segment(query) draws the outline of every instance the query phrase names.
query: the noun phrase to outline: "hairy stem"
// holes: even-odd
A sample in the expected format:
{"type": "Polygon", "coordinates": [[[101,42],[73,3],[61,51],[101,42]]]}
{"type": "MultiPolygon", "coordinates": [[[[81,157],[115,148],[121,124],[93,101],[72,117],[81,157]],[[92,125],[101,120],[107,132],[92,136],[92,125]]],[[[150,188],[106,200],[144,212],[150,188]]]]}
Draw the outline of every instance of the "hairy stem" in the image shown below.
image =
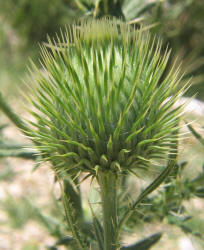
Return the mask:
{"type": "Polygon", "coordinates": [[[77,220],[80,225],[83,223],[83,212],[82,207],[80,194],[75,191],[71,183],[70,183],[68,179],[64,180],[64,191],[65,195],[69,198],[70,203],[73,205],[75,212],[74,217],[75,217],[74,219],[76,222],[77,220]]]}
{"type": "Polygon", "coordinates": [[[79,232],[78,226],[76,222],[74,217],[73,216],[73,208],[70,201],[68,196],[65,194],[64,189],[64,188],[59,177],[57,173],[55,173],[62,193],[62,199],[64,207],[65,213],[66,218],[68,225],[69,226],[73,236],[78,246],[78,249],[83,250],[87,249],[82,238],[79,232]]]}
{"type": "Polygon", "coordinates": [[[117,175],[111,171],[108,171],[104,172],[100,172],[98,178],[99,183],[101,191],[102,205],[103,217],[104,239],[104,250],[115,250],[117,247],[116,235],[117,221],[117,186],[118,182],[117,179],[117,175]]]}

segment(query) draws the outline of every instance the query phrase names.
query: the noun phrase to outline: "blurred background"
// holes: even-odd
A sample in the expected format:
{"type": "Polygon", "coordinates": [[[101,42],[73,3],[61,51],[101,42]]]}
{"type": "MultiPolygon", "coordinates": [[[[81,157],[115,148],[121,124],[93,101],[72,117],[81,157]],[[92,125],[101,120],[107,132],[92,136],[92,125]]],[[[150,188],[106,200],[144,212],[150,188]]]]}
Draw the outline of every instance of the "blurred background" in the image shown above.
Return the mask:
{"type": "MultiPolygon", "coordinates": [[[[175,59],[182,62],[182,70],[184,74],[184,81],[191,79],[192,84],[185,96],[196,95],[196,107],[189,112],[189,120],[193,118],[196,130],[203,136],[204,116],[203,108],[204,94],[204,0],[131,0],[111,1],[108,9],[104,8],[103,1],[91,0],[0,0],[0,88],[4,96],[18,114],[23,114],[20,91],[22,87],[22,81],[26,76],[30,58],[39,65],[39,43],[46,42],[47,35],[52,36],[62,28],[74,20],[90,18],[99,18],[105,16],[113,16],[131,24],[135,23],[148,25],[151,32],[163,38],[164,46],[168,45],[172,50],[171,60],[169,62],[169,68],[175,59]]],[[[0,148],[0,226],[0,249],[45,249],[55,243],[55,233],[49,224],[57,226],[58,212],[55,207],[55,199],[53,195],[53,177],[47,167],[40,168],[33,172],[32,170],[36,167],[31,158],[25,160],[26,156],[17,151],[12,154],[21,157],[13,157],[0,148]]],[[[186,230],[166,220],[156,221],[156,227],[167,232],[168,237],[164,236],[159,244],[155,245],[153,249],[173,249],[184,250],[203,249],[202,240],[195,236],[196,232],[204,233],[204,218],[203,214],[204,206],[201,197],[198,196],[184,200],[185,207],[191,215],[197,216],[189,222],[186,230]],[[169,224],[173,224],[171,228],[169,224]]],[[[204,162],[204,147],[192,134],[185,142],[185,147],[181,145],[180,162],[187,162],[184,172],[185,181],[201,173],[204,162]]],[[[17,148],[30,142],[25,138],[12,126],[4,115],[0,113],[0,145],[12,142],[17,148]]],[[[152,231],[152,227],[150,224],[147,230],[152,231]]],[[[57,249],[64,249],[63,246],[57,249]]]]}

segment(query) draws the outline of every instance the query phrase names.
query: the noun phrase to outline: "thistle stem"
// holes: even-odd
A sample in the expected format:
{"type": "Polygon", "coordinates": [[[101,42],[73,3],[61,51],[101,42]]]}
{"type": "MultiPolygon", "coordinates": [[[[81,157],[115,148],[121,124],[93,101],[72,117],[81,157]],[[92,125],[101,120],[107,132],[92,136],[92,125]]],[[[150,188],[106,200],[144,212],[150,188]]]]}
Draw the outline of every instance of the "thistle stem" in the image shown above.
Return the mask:
{"type": "Polygon", "coordinates": [[[101,190],[102,205],[103,217],[104,239],[104,250],[115,250],[117,247],[116,237],[117,221],[117,186],[118,182],[117,179],[118,179],[116,174],[111,171],[105,171],[107,172],[103,172],[99,173],[99,183],[101,190]]]}

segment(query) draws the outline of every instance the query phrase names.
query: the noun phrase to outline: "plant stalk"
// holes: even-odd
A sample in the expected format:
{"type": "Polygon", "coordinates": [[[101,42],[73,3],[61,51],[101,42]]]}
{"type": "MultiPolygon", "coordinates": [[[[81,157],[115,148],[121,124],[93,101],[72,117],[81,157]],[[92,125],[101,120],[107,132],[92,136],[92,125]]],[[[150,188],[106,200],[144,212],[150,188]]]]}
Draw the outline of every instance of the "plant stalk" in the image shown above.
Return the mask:
{"type": "Polygon", "coordinates": [[[107,15],[108,15],[109,9],[108,3],[109,5],[108,0],[104,0],[104,14],[107,15]]]}
{"type": "Polygon", "coordinates": [[[100,172],[98,178],[99,183],[101,191],[102,205],[103,218],[104,240],[104,250],[114,250],[116,249],[118,244],[117,243],[116,231],[118,222],[117,219],[117,195],[118,179],[116,173],[115,173],[111,171],[107,171],[105,172],[100,172]]]}

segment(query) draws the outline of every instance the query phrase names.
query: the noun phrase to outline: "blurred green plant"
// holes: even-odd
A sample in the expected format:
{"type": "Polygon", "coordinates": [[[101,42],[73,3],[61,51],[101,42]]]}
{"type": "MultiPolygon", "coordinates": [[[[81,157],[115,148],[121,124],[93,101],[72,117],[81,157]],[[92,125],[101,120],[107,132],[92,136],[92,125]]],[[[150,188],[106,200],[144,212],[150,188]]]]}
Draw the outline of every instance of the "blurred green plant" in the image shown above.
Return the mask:
{"type": "Polygon", "coordinates": [[[16,173],[11,165],[5,160],[6,161],[1,160],[0,163],[2,163],[2,165],[6,166],[2,171],[1,169],[0,176],[0,181],[8,181],[8,182],[13,180],[14,178],[18,173],[16,173]]]}
{"type": "Polygon", "coordinates": [[[22,228],[27,221],[33,216],[33,210],[32,210],[30,205],[24,198],[14,199],[13,195],[7,194],[6,198],[2,201],[0,201],[0,205],[1,209],[5,211],[7,214],[8,222],[11,226],[13,228],[22,228]]]}
{"type": "Polygon", "coordinates": [[[30,242],[25,243],[23,247],[22,246],[22,250],[39,250],[38,243],[33,243],[32,241],[28,241],[30,242]]]}
{"type": "Polygon", "coordinates": [[[70,9],[66,5],[65,1],[61,0],[56,1],[54,0],[42,0],[44,1],[38,0],[31,1],[25,0],[9,0],[7,1],[1,1],[0,6],[0,12],[5,21],[10,24],[13,28],[19,35],[21,38],[25,39],[26,44],[29,41],[35,42],[39,42],[46,39],[47,34],[54,34],[59,27],[65,24],[72,14],[70,9]]]}
{"type": "MultiPolygon", "coordinates": [[[[37,151],[31,150],[29,151],[25,149],[31,146],[27,144],[17,143],[16,142],[16,141],[9,140],[4,137],[3,134],[3,129],[8,126],[5,124],[0,126],[0,158],[13,157],[18,157],[28,159],[36,159],[37,157],[36,155],[37,151]]],[[[7,173],[6,171],[5,174],[7,173]]]]}

